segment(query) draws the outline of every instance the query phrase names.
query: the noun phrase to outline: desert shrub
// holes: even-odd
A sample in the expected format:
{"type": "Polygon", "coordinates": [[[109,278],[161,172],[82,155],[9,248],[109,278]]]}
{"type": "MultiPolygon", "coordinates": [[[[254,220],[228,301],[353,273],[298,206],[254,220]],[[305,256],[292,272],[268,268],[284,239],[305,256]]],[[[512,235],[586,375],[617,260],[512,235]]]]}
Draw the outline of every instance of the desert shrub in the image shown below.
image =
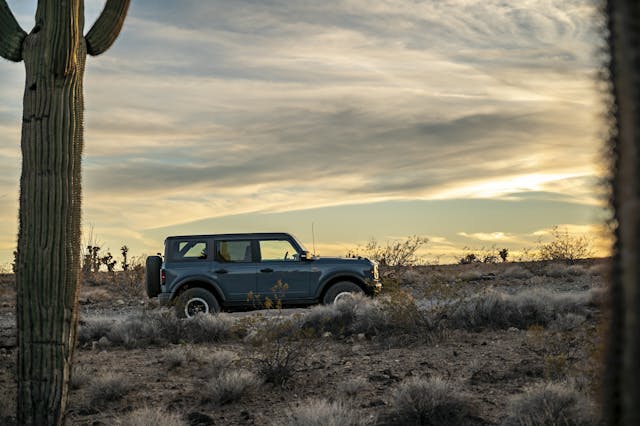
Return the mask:
{"type": "Polygon", "coordinates": [[[252,392],[259,386],[260,382],[254,373],[244,370],[226,370],[216,377],[212,378],[206,385],[206,393],[211,400],[218,405],[222,405],[234,402],[240,400],[243,396],[252,392]]]}
{"type": "Polygon", "coordinates": [[[591,243],[587,237],[583,236],[577,236],[569,234],[568,229],[561,230],[556,226],[551,230],[552,241],[545,243],[540,242],[538,248],[540,260],[553,260],[569,262],[573,262],[579,259],[593,257],[593,251],[591,243]]]}
{"type": "Polygon", "coordinates": [[[343,394],[349,397],[353,397],[361,393],[371,387],[368,381],[362,377],[358,377],[343,382],[338,385],[338,391],[343,394]]]}
{"type": "Polygon", "coordinates": [[[512,265],[504,269],[501,275],[502,277],[507,278],[522,279],[526,279],[530,278],[534,275],[528,270],[519,265],[512,265]]]}
{"type": "Polygon", "coordinates": [[[108,318],[99,317],[80,321],[78,329],[78,341],[80,345],[83,345],[90,342],[98,340],[109,333],[113,326],[115,321],[108,318]]]}
{"type": "Polygon", "coordinates": [[[355,426],[364,425],[368,423],[360,417],[356,411],[341,402],[331,402],[321,399],[311,399],[291,411],[284,423],[275,423],[291,426],[355,426]]]}
{"type": "Polygon", "coordinates": [[[283,386],[299,372],[308,352],[306,342],[278,339],[263,345],[257,350],[257,354],[252,358],[257,370],[258,374],[265,382],[280,386],[283,386]]]}
{"type": "Polygon", "coordinates": [[[545,356],[544,361],[543,373],[545,378],[551,380],[558,380],[562,379],[566,377],[569,365],[567,355],[563,354],[551,355],[552,354],[545,356]]]}
{"type": "Polygon", "coordinates": [[[210,377],[219,376],[224,371],[238,358],[236,353],[226,350],[217,350],[212,352],[207,350],[197,349],[194,348],[188,352],[188,359],[191,361],[199,362],[205,365],[203,369],[210,377]]]}
{"type": "Polygon", "coordinates": [[[398,290],[373,300],[365,296],[357,295],[334,305],[316,306],[297,320],[298,324],[304,335],[321,335],[328,332],[337,337],[361,334],[371,337],[375,336],[384,339],[389,343],[404,341],[408,338],[424,337],[426,332],[431,328],[431,323],[426,313],[420,309],[416,299],[410,294],[402,290],[398,290]]]}
{"type": "Polygon", "coordinates": [[[187,426],[186,422],[182,420],[180,416],[176,414],[167,412],[161,409],[144,407],[133,411],[123,416],[116,420],[116,424],[122,426],[187,426]]]}
{"type": "Polygon", "coordinates": [[[592,303],[591,292],[571,293],[556,293],[542,289],[524,291],[511,295],[492,291],[488,291],[445,307],[439,312],[440,324],[450,328],[457,328],[474,330],[484,328],[505,328],[514,327],[525,329],[533,325],[546,326],[560,315],[571,313],[585,315],[588,306],[592,303]]]}
{"type": "Polygon", "coordinates": [[[125,376],[108,373],[105,376],[92,380],[86,391],[86,394],[89,406],[95,408],[102,408],[112,402],[118,401],[124,397],[134,386],[132,382],[125,376]]]}
{"type": "Polygon", "coordinates": [[[237,359],[237,355],[233,352],[226,350],[213,350],[197,346],[189,345],[179,345],[163,350],[161,354],[161,362],[170,370],[193,364],[197,365],[197,371],[199,376],[205,378],[217,377],[237,359]]]}
{"type": "Polygon", "coordinates": [[[172,370],[179,367],[184,366],[187,362],[187,353],[185,348],[181,347],[174,347],[167,349],[163,350],[161,354],[161,362],[167,366],[167,369],[172,370]]]}
{"type": "Polygon", "coordinates": [[[85,366],[77,366],[77,365],[73,368],[69,384],[72,389],[78,389],[85,386],[90,383],[93,377],[93,373],[91,369],[85,366]]]}
{"type": "Polygon", "coordinates": [[[549,323],[548,328],[553,331],[569,331],[574,329],[585,323],[586,319],[584,315],[575,314],[571,313],[566,314],[558,315],[554,320],[549,323]]]}
{"type": "Polygon", "coordinates": [[[327,332],[338,335],[342,334],[344,335],[353,333],[352,327],[356,319],[358,310],[370,303],[370,299],[364,295],[354,294],[353,297],[345,298],[338,303],[327,305],[321,305],[315,306],[300,319],[299,327],[304,330],[315,331],[318,335],[327,332]]]}
{"type": "Polygon", "coordinates": [[[581,265],[561,263],[562,262],[554,262],[546,266],[544,270],[545,275],[556,278],[560,278],[568,276],[577,276],[586,274],[587,270],[581,265]]]}
{"type": "Polygon", "coordinates": [[[535,425],[550,425],[585,426],[598,424],[592,404],[587,398],[568,385],[559,383],[545,383],[545,384],[529,388],[521,395],[513,397],[507,406],[507,415],[502,424],[506,426],[535,425]]]}
{"type": "Polygon", "coordinates": [[[461,281],[474,281],[481,280],[483,275],[484,275],[482,271],[475,269],[469,269],[461,272],[457,274],[456,278],[461,281]]]}
{"type": "Polygon", "coordinates": [[[113,321],[100,320],[96,321],[89,321],[82,325],[79,332],[79,340],[82,344],[105,337],[115,346],[123,346],[129,348],[136,348],[169,343],[204,343],[217,342],[232,337],[232,321],[225,314],[209,315],[201,315],[188,319],[179,319],[168,309],[152,311],[144,311],[138,314],[131,315],[124,319],[113,321]]]}
{"type": "Polygon", "coordinates": [[[182,320],[178,320],[182,326],[182,339],[192,343],[211,343],[218,342],[227,338],[231,337],[231,330],[232,320],[224,314],[209,315],[201,314],[189,319],[182,320]]]}
{"type": "Polygon", "coordinates": [[[417,251],[423,246],[428,243],[428,238],[417,236],[409,236],[403,240],[387,242],[382,246],[377,240],[372,239],[363,247],[359,247],[353,252],[348,253],[346,257],[355,257],[362,256],[379,262],[381,266],[411,266],[420,264],[425,262],[417,255],[417,251]]]}
{"type": "Polygon", "coordinates": [[[466,416],[470,413],[472,408],[468,397],[460,391],[456,384],[436,377],[428,379],[413,377],[404,381],[394,390],[392,398],[392,407],[397,418],[398,424],[429,425],[437,426],[460,425],[464,424],[466,416]]]}

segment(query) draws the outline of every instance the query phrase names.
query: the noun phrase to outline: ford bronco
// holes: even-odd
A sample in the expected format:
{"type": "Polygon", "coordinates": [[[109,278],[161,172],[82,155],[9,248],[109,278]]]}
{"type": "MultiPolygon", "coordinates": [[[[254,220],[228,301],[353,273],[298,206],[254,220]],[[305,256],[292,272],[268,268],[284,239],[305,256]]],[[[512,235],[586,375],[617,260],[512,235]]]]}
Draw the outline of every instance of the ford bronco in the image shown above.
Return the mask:
{"type": "Polygon", "coordinates": [[[379,280],[377,263],[368,259],[334,258],[315,257],[292,235],[285,233],[248,233],[244,234],[231,234],[172,236],[165,239],[164,256],[149,256],[146,261],[146,289],[149,297],[158,297],[160,304],[174,304],[179,317],[191,317],[198,313],[217,313],[223,308],[254,307],[257,300],[276,297],[283,305],[305,305],[317,303],[331,304],[343,297],[348,297],[353,293],[378,294],[382,286],[379,280]]]}

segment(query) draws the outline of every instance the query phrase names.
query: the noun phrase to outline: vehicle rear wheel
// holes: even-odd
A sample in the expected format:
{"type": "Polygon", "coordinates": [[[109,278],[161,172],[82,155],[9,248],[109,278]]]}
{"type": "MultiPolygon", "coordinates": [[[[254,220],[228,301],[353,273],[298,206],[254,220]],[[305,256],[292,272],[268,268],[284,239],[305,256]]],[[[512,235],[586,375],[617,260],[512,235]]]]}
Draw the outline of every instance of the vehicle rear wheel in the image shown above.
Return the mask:
{"type": "Polygon", "coordinates": [[[178,298],[175,305],[176,315],[180,318],[191,318],[200,313],[209,314],[220,312],[220,306],[215,296],[210,292],[202,288],[190,288],[182,293],[178,298]]]}
{"type": "Polygon", "coordinates": [[[364,291],[356,284],[352,282],[344,281],[342,282],[338,282],[332,285],[327,291],[324,296],[323,301],[324,304],[331,304],[336,303],[347,298],[353,297],[353,294],[360,294],[364,291]]]}
{"type": "Polygon", "coordinates": [[[159,256],[148,256],[146,260],[145,271],[145,280],[146,290],[148,297],[152,298],[157,296],[160,292],[160,273],[162,262],[162,258],[159,256]]]}

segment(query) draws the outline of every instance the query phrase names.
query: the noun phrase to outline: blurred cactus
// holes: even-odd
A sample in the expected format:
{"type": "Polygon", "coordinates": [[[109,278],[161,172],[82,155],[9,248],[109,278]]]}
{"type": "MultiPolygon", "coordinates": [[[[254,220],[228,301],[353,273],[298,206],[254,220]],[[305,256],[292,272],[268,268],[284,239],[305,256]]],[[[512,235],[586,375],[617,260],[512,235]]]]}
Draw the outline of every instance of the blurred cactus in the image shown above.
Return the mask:
{"type": "Polygon", "coordinates": [[[77,307],[77,290],[80,268],[81,156],[83,145],[83,82],[86,54],[97,55],[107,50],[117,37],[123,24],[130,0],[107,0],[103,11],[87,35],[83,38],[84,22],[84,0],[38,0],[34,27],[28,35],[16,21],[5,0],[0,0],[0,56],[14,62],[25,61],[26,83],[24,94],[21,149],[23,156],[20,189],[19,229],[16,265],[18,345],[18,390],[17,423],[28,425],[62,424],[67,401],[70,366],[76,339],[77,307]]]}
{"type": "Polygon", "coordinates": [[[129,270],[130,265],[128,262],[128,256],[129,248],[125,245],[123,246],[122,246],[120,250],[122,254],[123,259],[122,262],[122,268],[125,272],[129,270]]]}
{"type": "Polygon", "coordinates": [[[607,34],[609,47],[608,72],[611,93],[610,118],[612,123],[610,145],[613,161],[612,192],[612,206],[615,210],[615,241],[609,312],[610,322],[607,344],[606,373],[604,379],[605,394],[604,399],[606,423],[612,425],[625,425],[640,424],[640,291],[640,279],[638,274],[640,263],[638,248],[640,241],[640,135],[640,79],[638,72],[640,65],[640,3],[636,0],[607,0],[605,6],[608,28],[607,34]]]}

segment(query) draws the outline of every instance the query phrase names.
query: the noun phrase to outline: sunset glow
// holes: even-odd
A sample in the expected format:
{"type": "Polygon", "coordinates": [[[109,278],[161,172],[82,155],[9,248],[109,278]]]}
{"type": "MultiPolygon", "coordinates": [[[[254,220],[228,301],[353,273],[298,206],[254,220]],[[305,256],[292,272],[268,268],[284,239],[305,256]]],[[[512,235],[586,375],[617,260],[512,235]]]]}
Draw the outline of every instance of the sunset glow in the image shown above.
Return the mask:
{"type": "MultiPolygon", "coordinates": [[[[495,0],[449,0],[436,2],[347,0],[319,2],[257,1],[244,0],[198,1],[137,0],[132,3],[127,23],[108,56],[88,59],[85,81],[85,132],[83,218],[86,242],[91,228],[94,239],[114,254],[126,243],[134,255],[161,251],[163,238],[172,234],[256,231],[290,231],[311,247],[313,222],[320,253],[341,255],[372,238],[383,241],[417,235],[430,238],[424,256],[453,262],[464,248],[498,244],[515,253],[532,246],[556,224],[592,237],[599,255],[608,255],[608,241],[603,225],[607,215],[602,188],[603,101],[597,78],[601,57],[596,2],[584,0],[525,0],[511,3],[495,0]]],[[[20,160],[20,135],[24,66],[3,60],[0,64],[0,264],[9,264],[16,243],[20,160]]],[[[7,1],[27,33],[32,28],[36,1],[7,1]]],[[[88,28],[105,1],[86,0],[88,28]]]]}

